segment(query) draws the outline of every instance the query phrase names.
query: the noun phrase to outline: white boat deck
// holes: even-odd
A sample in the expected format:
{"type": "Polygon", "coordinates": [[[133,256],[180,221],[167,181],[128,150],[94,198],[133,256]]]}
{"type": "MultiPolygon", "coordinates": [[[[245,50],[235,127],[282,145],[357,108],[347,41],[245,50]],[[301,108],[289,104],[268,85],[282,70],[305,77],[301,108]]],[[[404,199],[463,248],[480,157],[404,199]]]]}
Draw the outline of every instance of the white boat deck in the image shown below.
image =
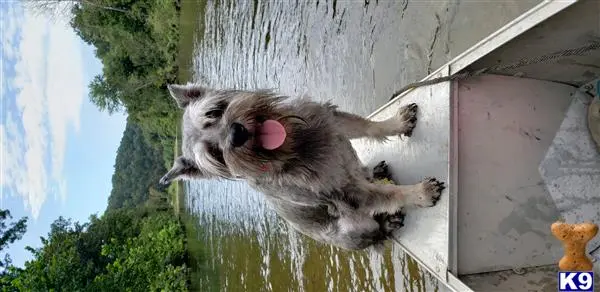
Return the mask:
{"type": "MultiPolygon", "coordinates": [[[[396,182],[400,184],[416,184],[428,176],[437,178],[448,185],[448,165],[449,161],[448,152],[450,110],[449,103],[449,96],[441,97],[440,92],[450,93],[448,82],[416,89],[404,98],[378,112],[372,119],[380,121],[395,115],[400,107],[413,102],[419,105],[418,119],[416,127],[411,138],[390,138],[389,142],[383,144],[364,140],[356,140],[352,141],[360,159],[366,164],[372,166],[384,159],[388,164],[396,182]]],[[[449,232],[449,195],[448,188],[443,191],[441,198],[433,208],[411,209],[405,220],[405,227],[399,230],[397,237],[405,248],[414,258],[427,263],[429,269],[441,274],[446,273],[448,260],[449,232]]]]}
{"type": "MultiPolygon", "coordinates": [[[[458,100],[458,221],[458,276],[475,291],[527,291],[533,288],[544,291],[543,286],[556,291],[556,265],[564,253],[562,245],[550,232],[550,225],[561,218],[571,223],[588,221],[600,224],[600,154],[596,149],[586,126],[587,108],[591,98],[571,86],[547,81],[501,76],[487,76],[457,83],[456,95],[458,100]],[[525,267],[526,274],[520,275],[512,271],[525,267]]],[[[600,247],[600,235],[588,244],[588,254],[600,247]]],[[[595,279],[600,286],[600,277],[595,279]]]]}
{"type": "MultiPolygon", "coordinates": [[[[563,253],[562,247],[550,232],[550,225],[561,218],[570,223],[586,221],[600,223],[600,156],[587,131],[586,112],[590,97],[578,91],[576,86],[540,80],[549,75],[556,81],[568,81],[571,76],[579,83],[592,81],[600,75],[600,67],[590,68],[583,66],[578,70],[572,66],[563,74],[547,74],[547,69],[561,69],[559,62],[555,67],[542,66],[543,72],[528,71],[528,78],[488,75],[463,81],[447,82],[422,87],[406,92],[371,115],[373,120],[382,120],[391,116],[403,105],[414,102],[419,105],[418,124],[411,138],[395,138],[385,144],[373,143],[363,140],[352,141],[361,159],[368,166],[386,159],[398,184],[413,184],[430,175],[444,181],[448,186],[437,205],[431,208],[409,210],[404,226],[397,234],[402,248],[450,289],[457,291],[556,291],[556,265],[563,253]],[[525,273],[517,273],[512,269],[522,269],[525,273]]],[[[531,44],[532,38],[523,38],[528,34],[535,34],[540,41],[553,42],[553,50],[578,47],[588,42],[583,36],[596,29],[600,37],[600,1],[545,1],[476,45],[425,79],[457,73],[486,55],[487,61],[501,58],[494,54],[502,48],[514,52],[514,39],[531,44]],[[551,19],[582,19],[580,30],[565,25],[562,32],[551,19]],[[559,40],[547,41],[554,34],[580,34],[561,46],[559,40]]],[[[588,245],[590,253],[596,256],[595,271],[600,274],[600,234],[588,245]]],[[[600,64],[600,52],[596,51],[592,56],[580,57],[590,64],[600,64]]],[[[571,65],[582,60],[574,57],[567,62],[571,65]]],[[[597,287],[600,287],[600,277],[596,277],[597,287]]],[[[523,49],[530,57],[533,52],[523,49]]]]}

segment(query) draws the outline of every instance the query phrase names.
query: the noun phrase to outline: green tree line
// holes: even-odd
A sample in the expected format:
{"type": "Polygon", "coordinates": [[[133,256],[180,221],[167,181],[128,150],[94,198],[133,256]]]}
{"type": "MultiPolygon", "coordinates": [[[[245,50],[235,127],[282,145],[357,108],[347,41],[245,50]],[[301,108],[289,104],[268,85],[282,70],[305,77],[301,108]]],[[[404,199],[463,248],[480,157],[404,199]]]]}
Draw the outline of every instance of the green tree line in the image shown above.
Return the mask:
{"type": "MultiPolygon", "coordinates": [[[[118,149],[107,210],[100,216],[92,215],[86,224],[61,217],[51,224],[48,235],[40,238],[41,248],[28,248],[34,258],[21,267],[13,266],[9,254],[0,257],[0,291],[186,291],[192,288],[190,262],[197,264],[199,257],[190,260],[189,243],[190,231],[174,214],[166,193],[156,185],[160,177],[172,163],[179,113],[169,95],[165,84],[177,82],[178,71],[177,57],[180,41],[179,2],[167,0],[41,0],[25,1],[29,9],[55,16],[59,14],[70,16],[70,25],[81,39],[95,48],[95,54],[103,65],[102,73],[95,77],[89,85],[90,100],[101,110],[111,113],[125,111],[129,117],[118,149]]],[[[27,227],[27,217],[8,224],[12,218],[8,210],[0,210],[0,251],[5,253],[8,246],[22,237],[27,227]]]]}
{"type": "MultiPolygon", "coordinates": [[[[41,237],[42,247],[36,249],[28,247],[35,259],[26,262],[24,268],[18,268],[4,262],[4,268],[0,275],[0,291],[188,291],[188,270],[185,261],[185,236],[181,225],[171,212],[153,210],[143,207],[107,211],[102,217],[91,216],[88,223],[82,224],[60,217],[52,224],[47,237],[41,237]]],[[[1,238],[16,239],[24,234],[26,217],[22,219],[10,228],[5,228],[7,217],[0,217],[2,223],[1,238]]],[[[0,246],[3,250],[15,240],[7,240],[0,246]]],[[[0,214],[11,214],[6,210],[2,210],[0,214]]]]}
{"type": "Polygon", "coordinates": [[[112,179],[112,188],[111,193],[108,199],[108,205],[107,209],[128,208],[132,208],[145,203],[150,197],[150,191],[161,193],[166,197],[166,193],[158,191],[158,180],[167,170],[163,162],[162,153],[147,142],[143,135],[141,127],[128,119],[125,130],[118,149],[114,167],[115,169],[112,179]]]}
{"type": "Polygon", "coordinates": [[[89,85],[90,100],[100,109],[109,113],[123,111],[127,112],[130,122],[135,124],[141,129],[141,133],[149,144],[159,152],[165,166],[170,166],[173,156],[174,141],[177,134],[177,124],[179,113],[168,92],[166,85],[177,81],[179,67],[177,60],[180,37],[179,6],[178,1],[165,0],[89,0],[87,1],[75,1],[70,10],[71,19],[70,25],[81,39],[95,48],[95,55],[103,65],[102,73],[95,77],[89,85]]]}

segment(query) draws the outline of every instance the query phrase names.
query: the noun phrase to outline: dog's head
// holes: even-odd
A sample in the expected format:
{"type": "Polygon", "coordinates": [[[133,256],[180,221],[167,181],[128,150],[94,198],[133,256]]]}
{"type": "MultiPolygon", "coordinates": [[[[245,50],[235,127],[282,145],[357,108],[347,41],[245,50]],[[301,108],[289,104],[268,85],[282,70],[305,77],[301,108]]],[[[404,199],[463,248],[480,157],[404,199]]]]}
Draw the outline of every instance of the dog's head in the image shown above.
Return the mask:
{"type": "Polygon", "coordinates": [[[183,179],[217,178],[234,179],[239,178],[244,179],[261,176],[268,172],[281,171],[285,161],[294,156],[293,145],[293,135],[288,135],[297,127],[301,127],[305,122],[302,118],[296,117],[283,105],[286,98],[269,91],[216,90],[193,84],[185,85],[168,85],[170,94],[184,111],[182,123],[182,155],[176,158],[172,167],[161,179],[161,184],[167,184],[174,180],[183,179]]]}

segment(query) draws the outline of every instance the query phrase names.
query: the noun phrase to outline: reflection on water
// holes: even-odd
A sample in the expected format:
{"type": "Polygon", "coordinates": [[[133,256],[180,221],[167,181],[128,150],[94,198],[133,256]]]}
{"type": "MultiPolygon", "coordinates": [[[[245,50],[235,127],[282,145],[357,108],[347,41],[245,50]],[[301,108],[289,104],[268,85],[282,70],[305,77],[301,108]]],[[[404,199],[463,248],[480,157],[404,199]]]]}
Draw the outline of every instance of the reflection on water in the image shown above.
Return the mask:
{"type": "MultiPolygon", "coordinates": [[[[207,3],[203,37],[196,45],[195,60],[195,79],[210,86],[246,88],[275,88],[289,94],[308,94],[320,101],[331,100],[343,110],[366,115],[385,103],[390,95],[400,84],[394,76],[419,75],[398,66],[400,61],[410,57],[409,50],[394,27],[399,27],[400,13],[406,8],[405,1],[322,1],[308,3],[301,1],[272,1],[264,4],[254,1],[219,1],[218,6],[211,2],[207,3]],[[394,46],[375,46],[382,39],[387,42],[394,38],[394,46]],[[375,78],[384,75],[388,78],[375,78]]],[[[391,244],[384,257],[366,252],[349,252],[318,243],[291,230],[265,204],[262,197],[242,182],[201,181],[188,184],[187,207],[199,217],[212,266],[220,276],[220,285],[224,291],[438,291],[438,285],[432,276],[419,269],[416,263],[391,244]]]]}
{"type": "Polygon", "coordinates": [[[212,268],[218,271],[223,291],[377,291],[404,291],[405,286],[410,291],[438,291],[437,283],[433,277],[420,269],[415,261],[403,254],[400,249],[390,244],[384,257],[366,252],[349,252],[315,242],[293,231],[266,206],[260,194],[250,189],[242,182],[203,182],[189,184],[188,207],[199,216],[207,248],[210,252],[212,268]]]}

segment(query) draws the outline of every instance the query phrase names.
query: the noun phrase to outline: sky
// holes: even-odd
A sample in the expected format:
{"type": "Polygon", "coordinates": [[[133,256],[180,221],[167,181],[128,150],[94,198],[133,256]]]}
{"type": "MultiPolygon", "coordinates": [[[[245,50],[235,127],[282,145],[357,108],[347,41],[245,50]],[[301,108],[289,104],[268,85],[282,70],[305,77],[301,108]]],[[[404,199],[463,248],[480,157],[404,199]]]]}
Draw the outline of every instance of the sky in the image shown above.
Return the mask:
{"type": "Polygon", "coordinates": [[[86,223],[91,214],[101,215],[107,206],[107,200],[112,186],[111,182],[116,154],[125,126],[126,117],[123,113],[110,115],[101,112],[88,100],[88,85],[94,76],[102,72],[102,65],[94,55],[94,49],[80,40],[64,19],[51,20],[32,14],[21,6],[20,2],[0,1],[0,41],[2,45],[0,85],[0,164],[1,168],[0,185],[0,208],[9,209],[14,221],[24,216],[29,218],[27,231],[21,240],[9,247],[8,252],[16,266],[23,266],[24,261],[32,258],[24,246],[41,247],[40,236],[47,236],[50,224],[60,216],[86,223]]]}

